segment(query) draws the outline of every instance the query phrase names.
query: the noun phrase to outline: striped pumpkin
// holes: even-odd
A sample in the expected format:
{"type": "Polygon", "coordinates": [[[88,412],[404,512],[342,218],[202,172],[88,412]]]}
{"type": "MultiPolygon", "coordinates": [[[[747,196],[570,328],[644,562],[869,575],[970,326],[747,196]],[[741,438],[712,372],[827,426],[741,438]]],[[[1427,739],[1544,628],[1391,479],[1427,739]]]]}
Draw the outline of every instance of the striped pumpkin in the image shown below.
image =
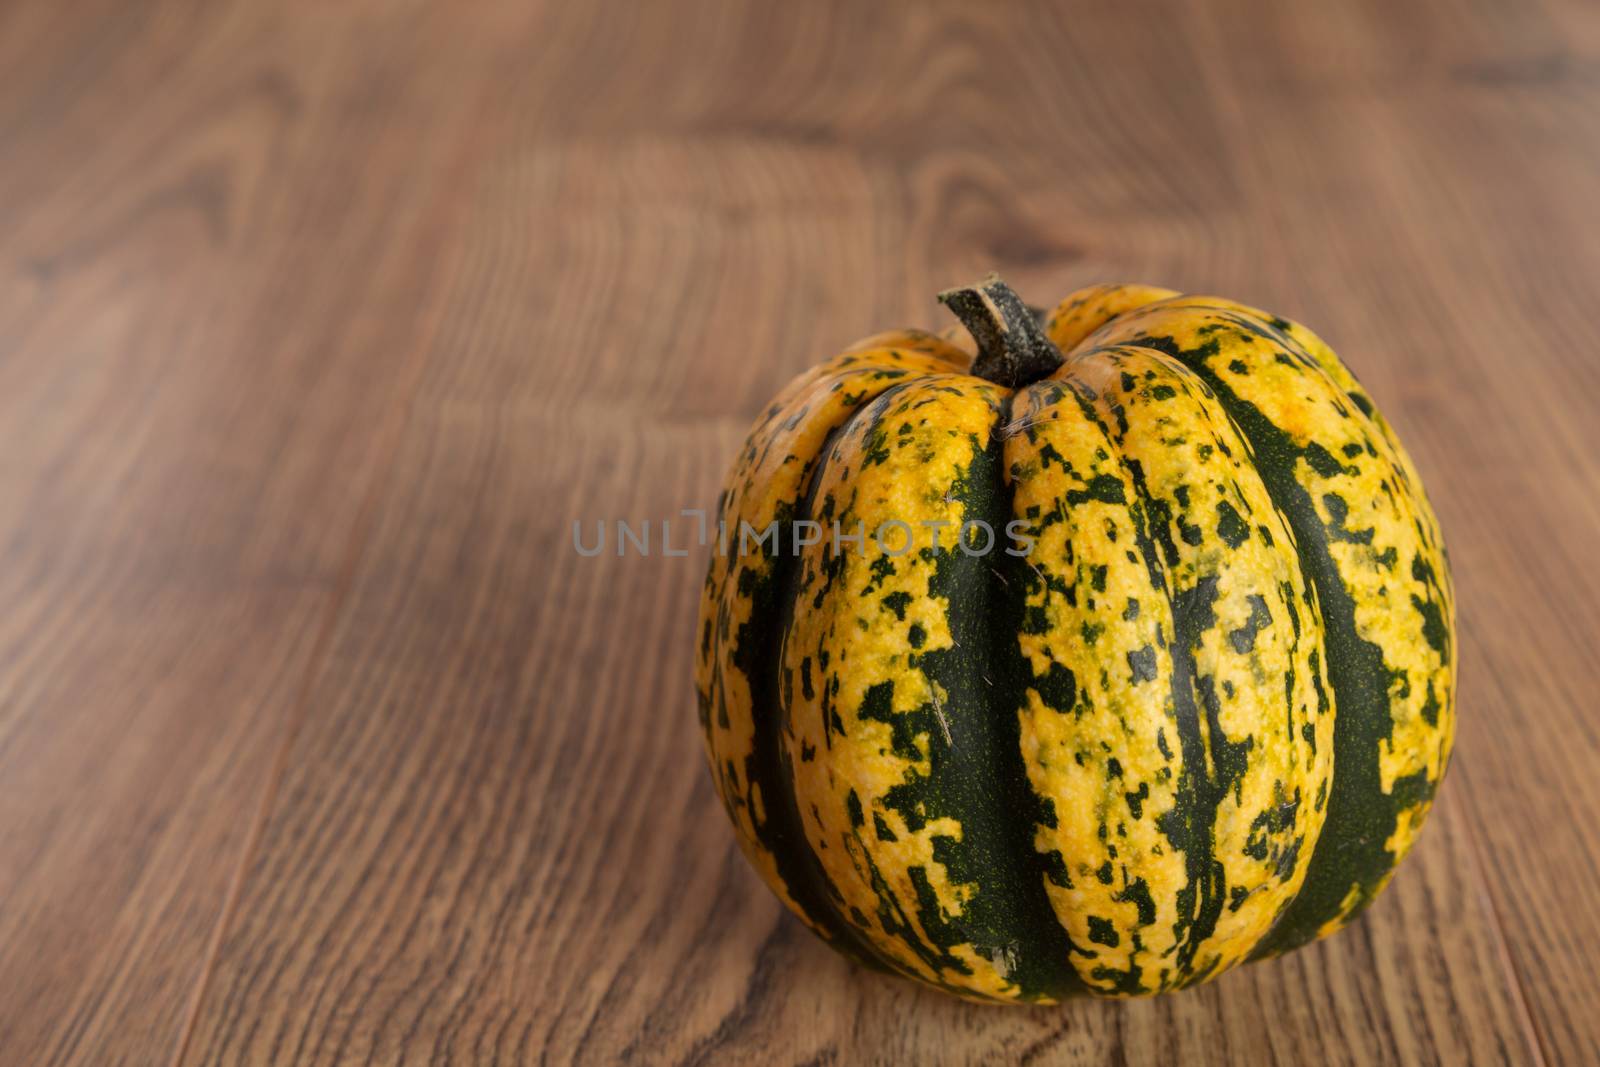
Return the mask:
{"type": "Polygon", "coordinates": [[[832,946],[858,962],[974,999],[1045,1002],[1076,994],[1148,995],[1204,981],[1243,961],[1280,954],[1340,928],[1375,898],[1415,839],[1449,759],[1454,721],[1454,601],[1440,533],[1415,470],[1386,421],[1332,351],[1305,327],[1233,302],[1132,284],[1085,288],[1043,315],[995,279],[941,296],[976,341],[976,357],[947,337],[907,330],[875,336],[795,380],[755,424],[719,504],[726,546],[714,554],[699,615],[697,689],[710,766],[744,852],[782,901],[832,946]]]}

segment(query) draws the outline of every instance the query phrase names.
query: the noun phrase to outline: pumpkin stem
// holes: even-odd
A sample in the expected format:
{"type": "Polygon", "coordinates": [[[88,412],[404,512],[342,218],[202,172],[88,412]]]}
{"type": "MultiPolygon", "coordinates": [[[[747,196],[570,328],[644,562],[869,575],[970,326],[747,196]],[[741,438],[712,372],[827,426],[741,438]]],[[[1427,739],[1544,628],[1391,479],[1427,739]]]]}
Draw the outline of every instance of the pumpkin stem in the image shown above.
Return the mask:
{"type": "Polygon", "coordinates": [[[947,290],[937,297],[962,323],[977,343],[978,352],[971,368],[972,374],[1009,388],[1015,388],[1046,378],[1064,363],[1064,355],[1042,330],[1039,313],[1027,306],[1016,293],[992,272],[977,285],[947,290]]]}

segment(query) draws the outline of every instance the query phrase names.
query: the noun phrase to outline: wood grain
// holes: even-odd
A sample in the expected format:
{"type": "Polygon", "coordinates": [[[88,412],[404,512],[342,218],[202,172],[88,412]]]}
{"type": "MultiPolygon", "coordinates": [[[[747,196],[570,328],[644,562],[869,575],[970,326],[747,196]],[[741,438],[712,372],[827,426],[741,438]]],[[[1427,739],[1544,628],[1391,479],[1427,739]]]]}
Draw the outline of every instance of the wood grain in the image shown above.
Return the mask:
{"type": "Polygon", "coordinates": [[[1591,949],[1600,939],[1599,734],[1587,707],[1600,684],[1600,578],[1588,562],[1600,535],[1600,12],[1571,0],[1517,4],[1026,4],[292,4],[24,2],[0,8],[0,659],[0,1063],[1077,1062],[1579,1063],[1600,1060],[1591,949]],[[692,619],[704,558],[579,557],[570,546],[573,519],[660,519],[710,504],[750,416],[800,368],[879,327],[939,323],[931,294],[997,266],[1037,301],[1092,281],[1129,279],[1224,293],[1303,319],[1330,339],[1385,408],[1418,460],[1449,539],[1461,604],[1462,689],[1457,757],[1429,829],[1388,892],[1357,927],[1305,951],[1164,1000],[1018,1011],[970,1006],[850,969],[790,920],[742,862],[704,772],[689,686],[692,619]]]}

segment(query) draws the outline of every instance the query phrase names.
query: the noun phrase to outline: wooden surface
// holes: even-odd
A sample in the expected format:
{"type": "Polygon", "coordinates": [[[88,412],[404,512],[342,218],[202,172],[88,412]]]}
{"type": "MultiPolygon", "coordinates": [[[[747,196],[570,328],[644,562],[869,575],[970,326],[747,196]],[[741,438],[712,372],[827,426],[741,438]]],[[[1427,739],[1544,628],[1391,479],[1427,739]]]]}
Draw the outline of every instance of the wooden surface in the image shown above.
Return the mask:
{"type": "Polygon", "coordinates": [[[807,1062],[1578,1063],[1600,1061],[1594,970],[1599,933],[1600,679],[1600,8],[1569,2],[1066,4],[314,4],[14,0],[0,19],[0,1064],[807,1062]],[[941,323],[931,294],[997,267],[1038,302],[1094,280],[1136,280],[1222,293],[1303,319],[1332,341],[1396,423],[1424,473],[1455,559],[1463,655],[1458,752],[1429,830],[1369,917],[1332,941],[1162,1001],[1018,1010],[972,1007],[850,969],[786,917],[739,856],[703,768],[690,687],[692,622],[704,558],[577,557],[572,520],[661,518],[710,503],[748,420],[790,375],[860,336],[891,325],[941,323]]]}

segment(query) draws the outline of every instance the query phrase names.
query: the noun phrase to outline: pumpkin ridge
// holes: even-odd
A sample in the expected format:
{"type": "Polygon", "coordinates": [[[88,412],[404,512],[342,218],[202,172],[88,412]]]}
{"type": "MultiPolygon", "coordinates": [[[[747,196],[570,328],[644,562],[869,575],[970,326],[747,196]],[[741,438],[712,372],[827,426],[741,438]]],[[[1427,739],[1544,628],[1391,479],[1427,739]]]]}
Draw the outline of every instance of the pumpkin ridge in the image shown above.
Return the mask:
{"type": "Polygon", "coordinates": [[[999,886],[987,892],[990,899],[968,901],[990,911],[1000,940],[993,948],[1008,955],[1010,975],[1027,998],[1077,996],[1089,990],[1071,960],[1080,951],[1058,919],[1046,890],[1046,865],[1034,845],[1034,827],[1045,817],[1045,801],[1031,786],[1022,754],[1019,715],[1034,677],[1017,639],[1024,612],[1026,557],[1009,554],[1008,525],[1013,518],[1013,488],[1004,472],[1004,428],[1010,425],[1017,392],[1006,392],[984,448],[976,452],[968,472],[965,504],[995,532],[989,554],[967,558],[956,546],[942,555],[931,592],[948,597],[953,633],[984,658],[951,650],[922,658],[949,656],[954,666],[977,666],[983,684],[971,686],[977,721],[987,729],[981,745],[963,746],[943,771],[963,829],[962,848],[981,854],[999,886]]]}
{"type": "Polygon", "coordinates": [[[1151,699],[1145,685],[1164,693],[1170,686],[1170,662],[1164,651],[1171,607],[1159,558],[1149,539],[1121,456],[1088,386],[1069,373],[1027,389],[1030,407],[1008,449],[1017,517],[1028,521],[1037,550],[1028,562],[1027,614],[1017,627],[1017,638],[1035,673],[1023,719],[1029,778],[1048,803],[1047,817],[1036,826],[1035,846],[1048,866],[1048,892],[1059,921],[1083,950],[1074,968],[1101,996],[1150,992],[1167,982],[1159,968],[1173,949],[1163,943],[1172,924],[1171,853],[1162,854],[1158,812],[1172,805],[1172,766],[1178,755],[1167,746],[1165,698],[1151,699]]]}
{"type": "MultiPolygon", "coordinates": [[[[1087,353],[1074,364],[1073,377],[1096,393],[1105,431],[1128,478],[1136,536],[1147,557],[1165,563],[1162,587],[1173,629],[1161,655],[1172,665],[1167,686],[1183,759],[1178,767],[1177,795],[1156,824],[1183,859],[1184,881],[1173,883],[1176,908],[1171,974],[1160,977],[1162,987],[1196,984],[1243,961],[1297,891],[1305,874],[1301,855],[1313,845],[1322,820],[1308,801],[1328,777],[1332,720],[1315,713],[1316,645],[1302,641],[1297,603],[1307,591],[1288,528],[1248,458],[1249,446],[1200,378],[1178,360],[1133,346],[1107,346],[1087,353]]],[[[1150,977],[1107,967],[1118,992],[1139,992],[1150,977]]]]}
{"type": "MultiPolygon", "coordinates": [[[[1190,974],[1197,951],[1213,928],[1223,905],[1225,889],[1214,851],[1214,823],[1221,794],[1207,778],[1208,746],[1201,730],[1193,647],[1198,644],[1204,614],[1211,610],[1216,584],[1177,591],[1157,540],[1158,531],[1170,539],[1170,531],[1155,529],[1158,512],[1141,463],[1126,454],[1125,442],[1126,426],[1101,417],[1100,422],[1136,497],[1129,505],[1138,550],[1151,575],[1152,583],[1166,599],[1174,630],[1164,652],[1171,665],[1169,688],[1183,760],[1177,787],[1178,797],[1160,828],[1175,848],[1183,853],[1187,882],[1178,892],[1178,921],[1174,959],[1176,985],[1202,980],[1210,974],[1190,974]],[[1202,807],[1210,817],[1201,821],[1202,807]]],[[[1105,396],[1090,389],[1098,409],[1110,403],[1105,396]]],[[[1105,353],[1085,352],[1075,358],[1105,353]]],[[[1168,544],[1169,557],[1176,551],[1168,544]]]]}
{"type": "Polygon", "coordinates": [[[1251,443],[1265,484],[1294,530],[1302,567],[1314,586],[1324,624],[1327,676],[1336,700],[1334,771],[1323,831],[1309,861],[1307,877],[1298,896],[1252,953],[1256,958],[1277,954],[1314,939],[1325,922],[1335,917],[1347,918],[1370,903],[1397,859],[1383,847],[1399,819],[1393,803],[1375,811],[1375,802],[1384,797],[1378,771],[1378,746],[1392,726],[1386,695],[1371,683],[1386,674],[1382,650],[1356,633],[1354,604],[1328,551],[1327,535],[1307,493],[1288,468],[1299,450],[1252,405],[1244,404],[1215,374],[1198,369],[1251,443]],[[1347,904],[1352,890],[1361,894],[1354,909],[1347,904]]]}
{"type": "MultiPolygon", "coordinates": [[[[767,817],[755,826],[759,843],[771,855],[777,876],[805,921],[819,927],[838,951],[870,969],[910,976],[874,951],[836,908],[825,877],[807,845],[789,775],[782,759],[780,736],[782,720],[779,648],[792,601],[786,594],[798,568],[798,555],[792,551],[795,523],[808,518],[824,461],[836,442],[884,392],[905,388],[909,380],[876,378],[883,371],[852,363],[838,367],[835,387],[865,371],[864,389],[888,380],[882,389],[868,392],[844,417],[827,431],[815,452],[795,457],[809,467],[794,496],[776,509],[778,539],[771,551],[760,541],[760,552],[770,566],[764,574],[751,570],[749,634],[735,635],[734,663],[749,682],[752,722],[752,749],[744,765],[751,794],[759,794],[767,817]]],[[[762,432],[775,424],[776,409],[771,410],[745,447],[754,455],[772,448],[773,440],[762,432]]],[[[734,540],[728,551],[743,551],[742,540],[734,540]]],[[[802,407],[792,418],[800,419],[808,412],[802,407]]],[[[739,531],[730,531],[729,538],[740,539],[739,531]]],[[[734,570],[724,580],[735,582],[734,570]]]]}
{"type": "MultiPolygon", "coordinates": [[[[1306,489],[1295,476],[1293,464],[1307,453],[1254,405],[1241,399],[1207,362],[1211,353],[1203,348],[1184,350],[1171,337],[1145,336],[1134,343],[1179,360],[1204,379],[1252,447],[1265,486],[1292,527],[1303,571],[1312,582],[1322,618],[1327,677],[1335,697],[1334,769],[1323,830],[1309,861],[1306,879],[1298,895],[1251,954],[1256,959],[1284,953],[1329,932],[1328,925],[1348,922],[1375,898],[1400,859],[1386,847],[1398,824],[1402,808],[1428,802],[1439,779],[1388,792],[1383,789],[1379,765],[1380,746],[1391,736],[1394,724],[1387,692],[1377,681],[1390,678],[1382,648],[1358,634],[1354,603],[1330,551],[1329,534],[1306,489]]],[[[1289,348],[1265,332],[1263,323],[1251,331],[1280,347],[1289,348]]],[[[1309,371],[1321,371],[1303,350],[1309,371]]]]}
{"type": "Polygon", "coordinates": [[[1003,814],[977,815],[970,809],[994,757],[980,687],[984,666],[966,655],[984,648],[982,607],[963,564],[985,564],[959,551],[946,532],[936,553],[918,518],[986,518],[971,509],[972,493],[1001,390],[968,376],[934,374],[874,400],[867,423],[856,422],[821,459],[809,514],[851,528],[898,520],[921,548],[873,553],[870,565],[815,544],[806,551],[785,603],[789,612],[780,655],[786,673],[800,677],[798,687],[785,686],[784,741],[807,844],[828,878],[837,901],[875,953],[960,996],[1003,999],[1048,997],[1037,976],[1018,955],[1040,931],[1009,926],[1005,905],[1013,885],[1000,877],[984,822],[1004,824],[1003,814]],[[972,763],[970,780],[951,776],[963,758],[972,763]],[[967,426],[961,434],[939,429],[954,418],[967,426]],[[965,648],[947,657],[934,652],[960,642],[965,648]],[[839,687],[852,674],[872,681],[839,687]],[[913,599],[924,607],[907,615],[913,599]]]}
{"type": "MultiPolygon", "coordinates": [[[[818,917],[836,937],[834,945],[848,945],[853,959],[877,971],[917,977],[871,944],[845,915],[821,865],[808,842],[802,821],[791,763],[784,752],[781,733],[788,729],[792,702],[782,681],[783,649],[792,625],[802,571],[801,556],[790,536],[788,552],[775,557],[773,580],[777,598],[767,632],[758,645],[765,650],[760,660],[763,675],[770,676],[771,714],[757,724],[755,742],[757,754],[772,768],[772,787],[768,791],[794,846],[779,851],[780,862],[799,868],[790,888],[808,914],[818,917]]],[[[797,531],[801,522],[815,521],[816,496],[837,443],[856,430],[857,421],[870,416],[876,420],[892,396],[907,389],[919,379],[914,377],[894,383],[858,406],[826,435],[815,455],[807,481],[795,504],[789,530],[797,531]]]]}

